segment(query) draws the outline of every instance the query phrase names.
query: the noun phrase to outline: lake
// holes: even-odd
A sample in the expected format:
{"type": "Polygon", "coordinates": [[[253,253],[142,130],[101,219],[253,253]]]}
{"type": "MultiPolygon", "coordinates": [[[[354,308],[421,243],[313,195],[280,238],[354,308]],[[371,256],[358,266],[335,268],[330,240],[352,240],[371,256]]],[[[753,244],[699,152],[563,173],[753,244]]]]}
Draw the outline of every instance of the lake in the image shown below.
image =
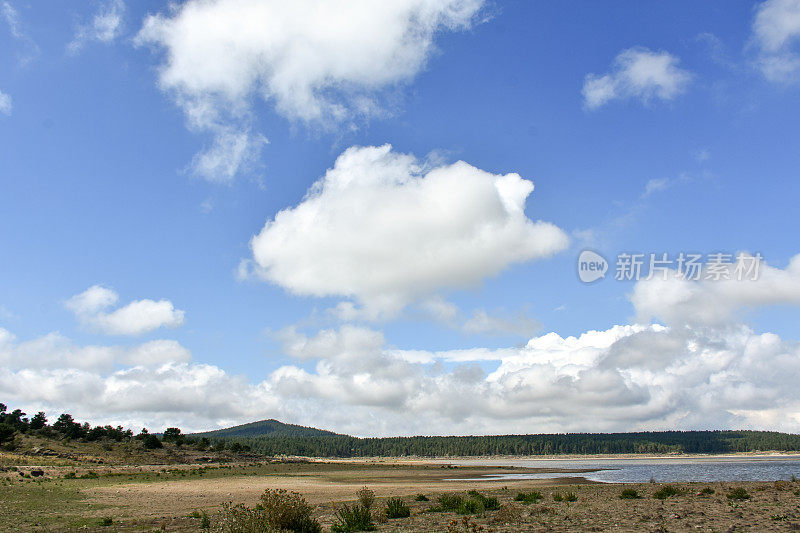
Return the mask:
{"type": "Polygon", "coordinates": [[[544,473],[529,473],[490,475],[475,480],[498,480],[549,479],[580,476],[593,481],[612,483],[638,483],[651,481],[667,482],[760,481],[790,480],[793,475],[800,478],[800,457],[756,456],[758,457],[646,458],[587,459],[465,459],[445,461],[449,464],[468,466],[508,466],[532,468],[561,469],[572,472],[544,473]]]}

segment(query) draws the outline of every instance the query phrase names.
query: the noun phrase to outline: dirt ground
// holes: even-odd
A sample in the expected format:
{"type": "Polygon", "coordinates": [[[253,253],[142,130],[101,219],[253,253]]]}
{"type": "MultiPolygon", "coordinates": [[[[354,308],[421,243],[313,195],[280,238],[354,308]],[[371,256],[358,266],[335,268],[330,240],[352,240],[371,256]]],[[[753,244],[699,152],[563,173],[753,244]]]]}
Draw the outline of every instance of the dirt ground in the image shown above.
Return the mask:
{"type": "Polygon", "coordinates": [[[189,515],[206,510],[213,524],[220,505],[226,501],[254,505],[265,488],[283,488],[301,493],[314,508],[314,514],[328,531],[340,502],[355,500],[355,491],[367,485],[378,497],[374,510],[378,531],[487,531],[502,532],[529,531],[698,531],[705,532],[752,531],[800,531],[800,482],[696,483],[672,484],[680,493],[662,501],[653,497],[662,484],[627,485],[587,483],[577,471],[574,477],[555,480],[493,481],[469,481],[486,474],[542,471],[538,469],[475,467],[451,468],[437,464],[380,462],[286,463],[253,462],[229,465],[181,465],[138,467],[109,466],[65,471],[63,467],[44,467],[42,477],[29,477],[36,466],[28,465],[7,471],[0,485],[0,531],[61,531],[77,529],[93,531],[200,531],[200,520],[189,515]],[[440,494],[476,490],[499,499],[500,509],[463,517],[453,512],[430,512],[440,494]],[[409,518],[386,520],[382,511],[385,497],[402,496],[413,512],[409,518]],[[541,491],[542,500],[527,505],[513,500],[519,491],[541,491]],[[749,499],[733,500],[726,497],[734,487],[746,489],[749,499]],[[618,498],[624,487],[636,489],[642,498],[625,500],[618,498]],[[575,493],[576,502],[554,501],[553,494],[575,493]],[[430,501],[415,501],[415,494],[424,493],[430,501]],[[111,519],[110,526],[100,526],[102,519],[111,519]],[[710,488],[714,494],[700,494],[702,488],[710,488]]]}

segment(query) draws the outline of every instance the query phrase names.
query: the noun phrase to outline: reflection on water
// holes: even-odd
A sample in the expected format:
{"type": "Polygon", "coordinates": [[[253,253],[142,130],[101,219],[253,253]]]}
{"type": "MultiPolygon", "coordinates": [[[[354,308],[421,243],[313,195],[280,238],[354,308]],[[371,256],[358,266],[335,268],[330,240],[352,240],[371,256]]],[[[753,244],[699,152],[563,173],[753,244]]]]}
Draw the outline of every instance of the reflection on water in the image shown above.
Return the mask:
{"type": "Polygon", "coordinates": [[[576,473],[527,473],[488,475],[479,479],[488,480],[552,479],[563,477],[582,477],[594,481],[615,483],[638,482],[647,482],[652,479],[658,482],[698,481],[702,482],[723,481],[764,481],[789,480],[793,475],[800,478],[800,456],[790,458],[760,457],[687,458],[641,459],[566,459],[562,460],[544,459],[498,460],[462,460],[446,461],[450,464],[466,466],[510,466],[534,468],[548,468],[578,470],[597,470],[592,472],[576,473]]]}

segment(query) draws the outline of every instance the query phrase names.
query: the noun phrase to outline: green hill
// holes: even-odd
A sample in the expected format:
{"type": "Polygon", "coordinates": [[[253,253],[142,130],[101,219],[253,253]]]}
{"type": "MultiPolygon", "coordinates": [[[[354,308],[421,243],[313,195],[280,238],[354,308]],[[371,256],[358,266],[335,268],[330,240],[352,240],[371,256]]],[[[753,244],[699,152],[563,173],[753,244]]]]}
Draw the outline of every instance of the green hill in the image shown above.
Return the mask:
{"type": "Polygon", "coordinates": [[[328,431],[315,428],[283,423],[277,420],[269,419],[235,426],[218,430],[196,433],[192,434],[193,437],[224,438],[245,438],[264,437],[287,438],[310,437],[322,437],[341,436],[341,435],[328,431]]]}

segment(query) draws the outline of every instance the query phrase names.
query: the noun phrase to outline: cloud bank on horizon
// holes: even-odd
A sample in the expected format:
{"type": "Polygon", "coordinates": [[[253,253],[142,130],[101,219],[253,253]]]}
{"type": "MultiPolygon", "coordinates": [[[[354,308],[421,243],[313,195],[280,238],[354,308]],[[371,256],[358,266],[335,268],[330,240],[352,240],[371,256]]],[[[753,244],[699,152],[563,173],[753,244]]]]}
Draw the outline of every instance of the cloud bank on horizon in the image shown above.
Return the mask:
{"type": "MultiPolygon", "coordinates": [[[[523,347],[483,348],[438,351],[408,350],[389,346],[380,330],[347,324],[309,336],[289,328],[278,333],[286,354],[298,362],[274,369],[265,380],[255,383],[213,365],[191,362],[189,351],[175,341],[157,340],[126,348],[111,346],[78,346],[57,333],[18,343],[11,332],[0,328],[0,390],[13,405],[71,406],[78,415],[135,426],[175,424],[194,431],[271,416],[359,435],[427,435],[434,426],[437,434],[502,433],[720,428],[729,427],[794,431],[800,422],[800,393],[794,380],[800,369],[800,342],[783,340],[773,333],[758,333],[733,318],[739,308],[790,303],[800,306],[800,254],[786,270],[765,266],[767,274],[758,280],[736,281],[746,296],[713,299],[714,306],[724,306],[710,326],[705,312],[681,313],[681,322],[671,325],[634,323],[564,338],[553,332],[532,338],[523,347]],[[480,364],[488,361],[498,366],[489,373],[480,364]]],[[[631,297],[636,313],[646,316],[654,312],[673,319],[675,311],[706,304],[707,283],[673,278],[638,281],[631,297]],[[658,302],[649,299],[653,286],[661,287],[659,293],[684,295],[658,302]]],[[[737,294],[736,288],[725,288],[721,294],[737,294]]]]}

